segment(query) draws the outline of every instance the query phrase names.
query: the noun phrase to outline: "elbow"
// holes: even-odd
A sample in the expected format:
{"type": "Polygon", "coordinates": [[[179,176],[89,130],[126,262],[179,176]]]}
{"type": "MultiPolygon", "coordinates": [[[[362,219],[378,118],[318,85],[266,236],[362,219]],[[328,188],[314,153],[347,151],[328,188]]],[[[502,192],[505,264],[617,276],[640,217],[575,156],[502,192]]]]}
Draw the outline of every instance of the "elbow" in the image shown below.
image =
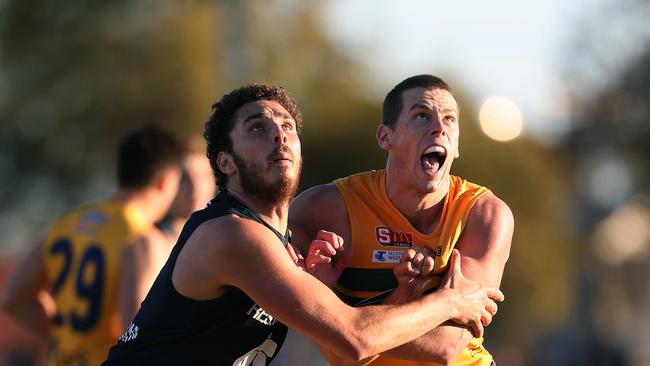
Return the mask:
{"type": "Polygon", "coordinates": [[[342,333],[345,334],[340,343],[340,347],[335,352],[339,357],[346,361],[341,363],[347,363],[351,361],[357,362],[367,358],[375,354],[375,348],[369,342],[372,337],[364,336],[363,332],[358,328],[342,333]]]}
{"type": "Polygon", "coordinates": [[[437,358],[436,362],[440,363],[442,365],[451,365],[461,352],[463,348],[456,347],[450,345],[441,348],[437,353],[437,358]]]}
{"type": "Polygon", "coordinates": [[[366,342],[361,338],[355,337],[351,337],[345,340],[345,344],[343,346],[340,350],[339,355],[343,358],[348,361],[352,361],[357,362],[369,357],[372,355],[370,348],[366,342]]]}

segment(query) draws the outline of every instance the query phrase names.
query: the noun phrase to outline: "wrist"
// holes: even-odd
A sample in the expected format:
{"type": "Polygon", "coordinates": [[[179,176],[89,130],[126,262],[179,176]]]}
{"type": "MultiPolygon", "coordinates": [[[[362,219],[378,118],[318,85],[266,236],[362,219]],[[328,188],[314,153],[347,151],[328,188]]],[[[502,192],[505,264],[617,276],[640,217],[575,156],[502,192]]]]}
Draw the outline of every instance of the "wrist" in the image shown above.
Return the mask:
{"type": "Polygon", "coordinates": [[[449,288],[439,288],[435,293],[439,294],[443,300],[448,316],[449,314],[449,319],[453,319],[460,316],[460,301],[458,293],[449,288]]]}

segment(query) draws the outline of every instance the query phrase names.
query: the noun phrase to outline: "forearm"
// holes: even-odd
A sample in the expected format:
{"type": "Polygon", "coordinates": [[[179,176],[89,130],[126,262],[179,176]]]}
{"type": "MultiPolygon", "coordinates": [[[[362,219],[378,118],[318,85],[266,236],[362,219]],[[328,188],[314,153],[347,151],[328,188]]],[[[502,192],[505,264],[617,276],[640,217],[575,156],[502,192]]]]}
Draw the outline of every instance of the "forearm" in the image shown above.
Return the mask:
{"type": "Polygon", "coordinates": [[[372,356],[359,361],[343,357],[333,352],[325,346],[316,342],[315,343],[324,357],[327,361],[328,365],[333,366],[363,366],[367,365],[378,357],[378,355],[372,356]]]}
{"type": "Polygon", "coordinates": [[[443,291],[438,291],[411,302],[398,306],[387,305],[369,306],[367,310],[378,310],[365,316],[362,324],[357,326],[359,330],[363,331],[362,337],[370,342],[368,346],[369,351],[375,351],[366,356],[386,351],[411,341],[419,337],[453,317],[456,309],[447,292],[443,291]]]}
{"type": "Polygon", "coordinates": [[[421,337],[403,345],[385,352],[384,354],[394,358],[405,359],[415,361],[430,361],[442,364],[447,364],[451,362],[465,349],[472,338],[471,332],[465,328],[452,322],[446,322],[446,323],[434,329],[421,337]]]}
{"type": "MultiPolygon", "coordinates": [[[[442,364],[446,364],[451,359],[455,358],[466,346],[472,338],[470,331],[465,328],[450,321],[448,321],[428,332],[422,336],[400,346],[384,352],[384,354],[394,358],[405,359],[415,361],[430,361],[442,364]]],[[[399,287],[385,299],[384,304],[398,304],[413,300],[421,295],[402,287],[399,287]]]]}

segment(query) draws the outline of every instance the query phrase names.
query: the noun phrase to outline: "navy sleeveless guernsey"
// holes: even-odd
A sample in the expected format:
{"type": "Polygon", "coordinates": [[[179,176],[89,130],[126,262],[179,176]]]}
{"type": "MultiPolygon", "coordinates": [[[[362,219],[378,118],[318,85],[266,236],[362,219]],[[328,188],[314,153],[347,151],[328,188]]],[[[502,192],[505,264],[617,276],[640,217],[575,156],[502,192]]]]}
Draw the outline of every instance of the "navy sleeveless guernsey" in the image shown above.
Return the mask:
{"type": "Polygon", "coordinates": [[[177,292],[172,283],[172,274],[177,257],[192,233],[199,225],[208,220],[231,214],[256,221],[273,231],[285,247],[289,241],[288,232],[283,235],[262,220],[242,203],[232,196],[222,192],[204,209],[193,214],[185,225],[177,243],[142,304],[131,325],[109,352],[108,358],[102,365],[106,366],[153,365],[202,365],[249,366],[268,365],[277,353],[285,338],[288,328],[268,314],[239,288],[228,287],[224,294],[215,299],[198,301],[186,297],[177,292]]]}

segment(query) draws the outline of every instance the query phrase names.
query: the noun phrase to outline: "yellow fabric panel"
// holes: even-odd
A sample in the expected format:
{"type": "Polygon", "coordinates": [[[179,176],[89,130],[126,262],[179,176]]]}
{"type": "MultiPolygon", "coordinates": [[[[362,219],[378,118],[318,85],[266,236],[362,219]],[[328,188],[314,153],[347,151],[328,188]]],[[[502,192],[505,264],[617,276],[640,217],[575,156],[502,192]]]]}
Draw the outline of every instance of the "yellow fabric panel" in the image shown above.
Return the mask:
{"type": "MultiPolygon", "coordinates": [[[[431,233],[422,233],[415,229],[388,198],[385,187],[385,170],[376,170],[357,174],[334,181],[344,199],[350,219],[353,255],[336,288],[344,297],[367,298],[395,286],[386,278],[390,275],[386,269],[392,269],[399,260],[399,256],[412,245],[428,247],[436,254],[432,287],[437,286],[448,267],[449,258],[464,228],[471,209],[478,199],[489,190],[455,176],[450,176],[449,192],[445,198],[439,223],[431,233]]],[[[482,345],[482,338],[472,340],[468,346],[452,364],[458,366],[469,366],[490,365],[492,357],[482,345]]],[[[430,362],[416,362],[380,357],[371,364],[376,366],[389,365],[394,366],[437,365],[430,362]]]]}
{"type": "Polygon", "coordinates": [[[124,247],[134,236],[150,228],[135,209],[114,201],[106,200],[76,208],[60,217],[49,229],[42,247],[42,256],[48,283],[56,302],[57,310],[50,333],[51,343],[47,361],[47,365],[97,365],[105,360],[109,348],[115,344],[122,331],[116,308],[117,287],[119,278],[119,259],[124,247]]]}

